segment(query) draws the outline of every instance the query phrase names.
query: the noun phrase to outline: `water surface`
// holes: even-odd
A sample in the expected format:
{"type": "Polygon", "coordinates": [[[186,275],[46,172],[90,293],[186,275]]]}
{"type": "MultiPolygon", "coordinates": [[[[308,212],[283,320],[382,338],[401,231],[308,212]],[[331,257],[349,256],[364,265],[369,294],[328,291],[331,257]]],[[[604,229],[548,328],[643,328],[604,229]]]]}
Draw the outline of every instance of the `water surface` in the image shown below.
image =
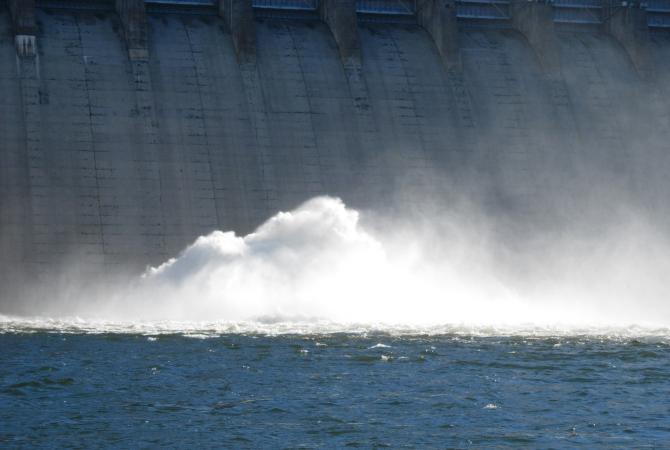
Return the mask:
{"type": "Polygon", "coordinates": [[[610,338],[594,336],[537,336],[399,335],[367,333],[288,335],[230,334],[195,337],[178,334],[85,334],[40,331],[0,333],[0,448],[111,448],[337,448],[341,447],[474,448],[661,448],[670,446],[670,343],[664,338],[610,338]]]}

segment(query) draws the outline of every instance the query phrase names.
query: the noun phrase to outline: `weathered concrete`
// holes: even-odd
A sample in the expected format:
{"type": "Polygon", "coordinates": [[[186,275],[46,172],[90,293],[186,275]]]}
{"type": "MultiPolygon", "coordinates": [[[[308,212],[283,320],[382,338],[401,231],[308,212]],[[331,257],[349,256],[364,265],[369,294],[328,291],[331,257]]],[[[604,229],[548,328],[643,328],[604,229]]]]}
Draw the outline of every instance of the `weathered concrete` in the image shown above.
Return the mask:
{"type": "Polygon", "coordinates": [[[416,17],[418,22],[431,36],[445,64],[448,69],[459,68],[461,64],[459,49],[458,29],[456,17],[456,6],[454,0],[418,0],[416,17]]]}
{"type": "MultiPolygon", "coordinates": [[[[670,73],[670,33],[659,33],[650,36],[650,54],[654,64],[654,73],[651,80],[655,85],[657,90],[651,99],[645,99],[646,103],[643,108],[653,111],[655,116],[663,123],[670,124],[670,73]]],[[[650,150],[650,156],[647,161],[648,166],[646,171],[645,183],[650,186],[667,186],[670,182],[670,161],[667,157],[670,153],[670,138],[664,139],[658,136],[659,131],[664,131],[667,137],[669,127],[667,125],[658,130],[658,122],[651,121],[642,124],[643,128],[640,132],[645,134],[649,137],[645,143],[650,150]],[[648,175],[655,174],[655,178],[648,175]]],[[[667,200],[658,198],[654,207],[655,210],[663,210],[667,205],[667,200]]]]}
{"type": "Polygon", "coordinates": [[[255,56],[256,46],[256,35],[253,9],[251,0],[219,0],[219,14],[223,18],[229,32],[231,33],[234,45],[238,58],[243,59],[255,56]]]}
{"type": "Polygon", "coordinates": [[[621,44],[628,54],[633,64],[640,75],[644,78],[650,78],[653,73],[653,64],[650,58],[649,50],[650,46],[649,35],[646,12],[640,5],[639,2],[633,0],[629,2],[628,6],[623,6],[609,2],[604,2],[606,21],[605,19],[604,26],[605,30],[610,34],[621,44]]]}
{"type": "Polygon", "coordinates": [[[16,49],[19,56],[34,56],[36,52],[36,32],[37,30],[35,20],[35,0],[9,0],[9,8],[12,14],[13,30],[15,38],[16,49]]]}
{"type": "MultiPolygon", "coordinates": [[[[562,69],[548,78],[530,41],[515,30],[463,29],[458,34],[462,70],[447,70],[437,45],[426,29],[419,26],[359,23],[360,57],[344,61],[334,34],[325,23],[265,19],[255,23],[257,53],[253,61],[238,59],[235,43],[220,17],[158,13],[148,15],[148,59],[129,60],[119,15],[113,13],[38,9],[40,59],[18,58],[11,39],[0,40],[0,264],[0,282],[10,281],[31,270],[47,272],[73,259],[92,272],[113,266],[139,269],[172,256],[199,235],[217,228],[248,232],[277,210],[291,208],[315,194],[339,195],[355,208],[411,207],[423,198],[446,205],[462,193],[478,196],[488,208],[531,216],[564,212],[570,200],[592,196],[593,165],[622,183],[629,179],[656,181],[640,188],[662,208],[670,192],[667,175],[670,108],[659,93],[668,92],[667,76],[643,83],[620,44],[610,36],[594,32],[559,32],[559,53],[562,69]]],[[[670,67],[670,39],[655,39],[652,49],[666,75],[670,67]]],[[[12,35],[12,21],[7,10],[0,10],[0,34],[12,35]]]]}
{"type": "Polygon", "coordinates": [[[340,55],[344,61],[350,58],[360,57],[360,41],[357,27],[356,0],[322,0],[319,4],[319,13],[321,18],[328,26],[339,48],[340,55]]]}
{"type": "MultiPolygon", "coordinates": [[[[0,66],[0,268],[0,285],[2,289],[0,296],[0,305],[4,296],[9,296],[14,293],[9,291],[14,284],[21,281],[26,274],[30,251],[32,211],[28,200],[31,184],[27,168],[28,155],[26,151],[27,139],[25,129],[21,83],[15,61],[19,59],[19,64],[24,58],[16,58],[16,50],[12,39],[0,39],[0,58],[3,62],[0,66]]],[[[12,37],[14,33],[12,17],[0,8],[0,36],[12,37]]]]}
{"type": "Polygon", "coordinates": [[[123,33],[128,51],[129,58],[132,60],[143,60],[148,58],[147,23],[145,4],[143,0],[115,0],[115,7],[123,26],[123,33]]]}
{"type": "Polygon", "coordinates": [[[552,5],[548,2],[533,0],[513,0],[509,7],[511,18],[512,27],[524,35],[535,52],[542,66],[547,72],[554,73],[560,69],[559,47],[552,15],[552,5]]]}

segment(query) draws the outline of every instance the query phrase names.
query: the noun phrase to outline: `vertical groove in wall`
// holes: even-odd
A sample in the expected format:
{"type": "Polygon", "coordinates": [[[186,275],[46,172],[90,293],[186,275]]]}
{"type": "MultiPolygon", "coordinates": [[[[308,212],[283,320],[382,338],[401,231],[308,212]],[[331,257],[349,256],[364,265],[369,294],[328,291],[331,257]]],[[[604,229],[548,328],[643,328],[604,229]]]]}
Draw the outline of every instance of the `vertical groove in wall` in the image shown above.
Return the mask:
{"type": "Polygon", "coordinates": [[[385,203],[390,200],[390,191],[387,180],[384,175],[387,161],[383,158],[383,150],[379,134],[379,128],[376,122],[368,87],[363,72],[362,61],[351,58],[345,62],[343,68],[355,117],[356,131],[360,147],[359,149],[360,155],[352,166],[353,179],[358,188],[351,194],[355,202],[363,205],[372,203],[371,198],[385,203]]]}
{"type": "Polygon", "coordinates": [[[476,83],[479,89],[473,93],[480,108],[480,133],[486,138],[478,143],[485,152],[482,156],[483,167],[490,173],[492,185],[497,186],[496,190],[492,192],[494,204],[500,204],[502,208],[509,208],[514,204],[526,214],[531,213],[525,206],[530,204],[536,192],[530,161],[530,152],[536,152],[539,145],[535,140],[538,134],[531,130],[529,124],[527,99],[518,73],[516,61],[510,59],[510,55],[516,55],[515,49],[504,47],[506,41],[501,41],[496,32],[482,31],[473,31],[468,34],[467,44],[462,47],[465,68],[468,75],[476,75],[476,83]]]}
{"type": "Polygon", "coordinates": [[[27,229],[30,243],[28,247],[31,251],[31,260],[35,273],[41,273],[50,262],[48,245],[49,235],[48,230],[49,224],[44,215],[46,205],[48,201],[47,192],[49,188],[49,182],[47,176],[48,167],[44,157],[41,142],[40,109],[40,98],[43,94],[40,88],[39,61],[39,51],[35,58],[17,58],[17,64],[20,83],[21,101],[25,131],[25,141],[30,187],[30,225],[27,229]]]}
{"type": "Polygon", "coordinates": [[[247,105],[247,110],[254,137],[254,141],[260,153],[260,166],[262,181],[262,187],[267,215],[271,214],[279,209],[279,202],[274,168],[271,155],[272,147],[269,131],[268,118],[264,103],[257,65],[255,61],[240,63],[240,69],[247,105]]]}
{"type": "Polygon", "coordinates": [[[618,121],[613,103],[614,96],[603,76],[589,47],[590,36],[576,34],[571,39],[573,70],[576,76],[581,79],[582,93],[576,97],[589,105],[589,122],[579,120],[578,125],[589,124],[588,129],[582,129],[582,136],[592,143],[601,154],[598,159],[610,163],[612,168],[622,171],[626,160],[626,150],[623,145],[623,141],[620,131],[621,127],[618,121]]]}
{"type": "Polygon", "coordinates": [[[206,178],[201,179],[202,168],[208,165],[206,153],[203,149],[202,113],[197,96],[198,87],[189,46],[180,17],[171,15],[157,17],[149,16],[150,75],[152,83],[156,119],[158,126],[157,152],[162,196],[162,213],[164,220],[166,254],[173,256],[179,253],[185,246],[199,235],[212,230],[216,225],[216,219],[212,214],[211,181],[206,178]],[[203,195],[203,188],[210,191],[210,196],[203,195]]]}
{"type": "Polygon", "coordinates": [[[148,61],[131,61],[130,66],[135,103],[135,110],[132,114],[140,120],[137,126],[137,138],[140,154],[137,162],[140,167],[140,194],[143,200],[143,209],[141,214],[143,227],[143,240],[148,260],[155,264],[159,263],[169,256],[166,249],[165,209],[163,199],[164,193],[162,182],[161,169],[157,153],[160,152],[158,136],[159,133],[153,98],[153,87],[149,65],[148,61]]]}
{"type": "Polygon", "coordinates": [[[27,275],[31,268],[33,250],[32,243],[32,223],[30,158],[31,144],[28,138],[33,138],[36,106],[37,67],[36,58],[22,59],[16,53],[13,40],[9,39],[12,34],[9,13],[0,7],[0,36],[9,37],[0,41],[0,57],[6,63],[0,63],[0,268],[0,291],[5,291],[5,295],[14,295],[10,290],[11,285],[27,275]]]}
{"type": "Polygon", "coordinates": [[[83,66],[83,70],[82,74],[84,95],[88,114],[88,120],[87,125],[88,137],[87,148],[80,150],[90,154],[90,170],[84,178],[93,177],[93,185],[85,187],[79,194],[84,200],[86,209],[90,208],[93,210],[83,215],[93,221],[93,227],[97,231],[89,231],[88,227],[79,233],[88,234],[97,234],[100,248],[99,253],[94,249],[94,254],[98,253],[103,256],[103,261],[106,253],[105,242],[105,225],[102,218],[101,211],[102,207],[100,181],[100,177],[102,172],[99,168],[97,158],[96,140],[94,136],[95,121],[95,117],[92,104],[89,82],[88,56],[84,51],[84,46],[81,29],[76,15],[74,21],[76,27],[83,66]],[[94,192],[83,192],[89,190],[91,188],[94,192]]]}
{"type": "MultiPolygon", "coordinates": [[[[309,103],[308,94],[304,76],[299,63],[300,51],[294,44],[290,30],[293,24],[273,21],[257,26],[258,42],[258,59],[259,79],[268,119],[268,129],[272,142],[273,150],[270,154],[274,169],[281,209],[291,208],[310,197],[324,193],[323,181],[309,103]]],[[[321,39],[321,26],[319,35],[321,39]]]]}
{"type": "Polygon", "coordinates": [[[204,105],[202,90],[201,89],[204,84],[200,74],[200,67],[196,60],[194,47],[188,25],[183,25],[184,34],[188,45],[189,53],[194,72],[196,105],[199,109],[199,119],[202,132],[202,139],[201,146],[205,149],[203,153],[204,160],[200,171],[202,175],[200,175],[208,186],[202,189],[202,195],[206,198],[212,198],[211,211],[214,215],[214,220],[212,221],[213,229],[219,224],[223,222],[221,215],[217,207],[216,197],[215,174],[212,166],[213,162],[213,155],[210,140],[208,135],[207,112],[204,105]]]}
{"type": "MultiPolygon", "coordinates": [[[[381,154],[388,169],[395,177],[385,179],[390,193],[404,205],[413,205],[420,191],[428,186],[431,166],[430,160],[431,156],[427,152],[424,122],[434,117],[423,116],[429,109],[428,103],[421,103],[423,109],[419,109],[417,85],[420,84],[418,72],[426,69],[420,66],[408,68],[410,58],[420,63],[435,52],[432,43],[424,31],[419,28],[397,28],[387,25],[367,24],[361,31],[363,66],[363,72],[369,91],[369,96],[378,127],[381,154]],[[421,39],[418,46],[411,45],[416,54],[410,56],[398,44],[397,39],[406,39],[413,43],[416,35],[426,38],[425,42],[421,39]]],[[[441,80],[441,72],[436,75],[441,80]]]]}

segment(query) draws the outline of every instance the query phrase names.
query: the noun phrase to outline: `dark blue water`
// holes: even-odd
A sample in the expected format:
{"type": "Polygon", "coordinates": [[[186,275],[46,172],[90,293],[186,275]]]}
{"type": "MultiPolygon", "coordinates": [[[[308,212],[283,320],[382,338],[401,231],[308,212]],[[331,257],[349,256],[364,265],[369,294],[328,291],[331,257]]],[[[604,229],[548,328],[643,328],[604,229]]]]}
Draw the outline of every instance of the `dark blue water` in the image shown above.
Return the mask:
{"type": "Polygon", "coordinates": [[[202,339],[181,336],[99,335],[9,333],[0,335],[0,448],[229,448],[234,447],[261,448],[419,447],[424,448],[670,448],[670,344],[663,340],[634,339],[487,337],[439,336],[396,337],[385,335],[282,336],[278,337],[233,335],[202,339]]]}

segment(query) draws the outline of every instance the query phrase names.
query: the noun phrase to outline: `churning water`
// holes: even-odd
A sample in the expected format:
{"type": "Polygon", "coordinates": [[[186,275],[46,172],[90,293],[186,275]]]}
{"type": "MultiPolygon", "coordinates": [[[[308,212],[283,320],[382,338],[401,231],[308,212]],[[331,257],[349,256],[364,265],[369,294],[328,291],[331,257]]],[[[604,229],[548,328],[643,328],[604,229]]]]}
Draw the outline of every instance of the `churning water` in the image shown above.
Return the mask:
{"type": "Polygon", "coordinates": [[[0,316],[0,447],[233,448],[447,447],[662,448],[670,441],[670,309],[665,299],[666,247],[649,226],[638,223],[601,233],[597,241],[561,240],[516,260],[505,255],[496,242],[495,233],[467,226],[468,220],[445,220],[450,226],[378,229],[334,197],[310,200],[294,211],[278,214],[246,237],[218,231],[198,239],[177,257],[120,284],[68,294],[56,291],[39,303],[30,317],[0,316]]]}
{"type": "Polygon", "coordinates": [[[430,333],[473,332],[480,334],[520,333],[551,334],[666,335],[670,329],[670,303],[666,299],[666,276],[670,271],[670,248],[647,227],[639,224],[604,231],[585,243],[576,238],[541,243],[541,252],[516,251],[522,258],[502,257],[498,237],[489,230],[473,228],[477,218],[437,218],[428,226],[396,227],[382,231],[372,226],[363,226],[360,215],[336,198],[318,197],[292,211],[277,214],[248,236],[218,231],[199,238],[176,257],[133,279],[102,288],[64,291],[49,290],[30,317],[0,317],[0,330],[34,329],[130,332],[191,332],[204,329],[220,332],[308,333],[371,330],[430,333]]]}

